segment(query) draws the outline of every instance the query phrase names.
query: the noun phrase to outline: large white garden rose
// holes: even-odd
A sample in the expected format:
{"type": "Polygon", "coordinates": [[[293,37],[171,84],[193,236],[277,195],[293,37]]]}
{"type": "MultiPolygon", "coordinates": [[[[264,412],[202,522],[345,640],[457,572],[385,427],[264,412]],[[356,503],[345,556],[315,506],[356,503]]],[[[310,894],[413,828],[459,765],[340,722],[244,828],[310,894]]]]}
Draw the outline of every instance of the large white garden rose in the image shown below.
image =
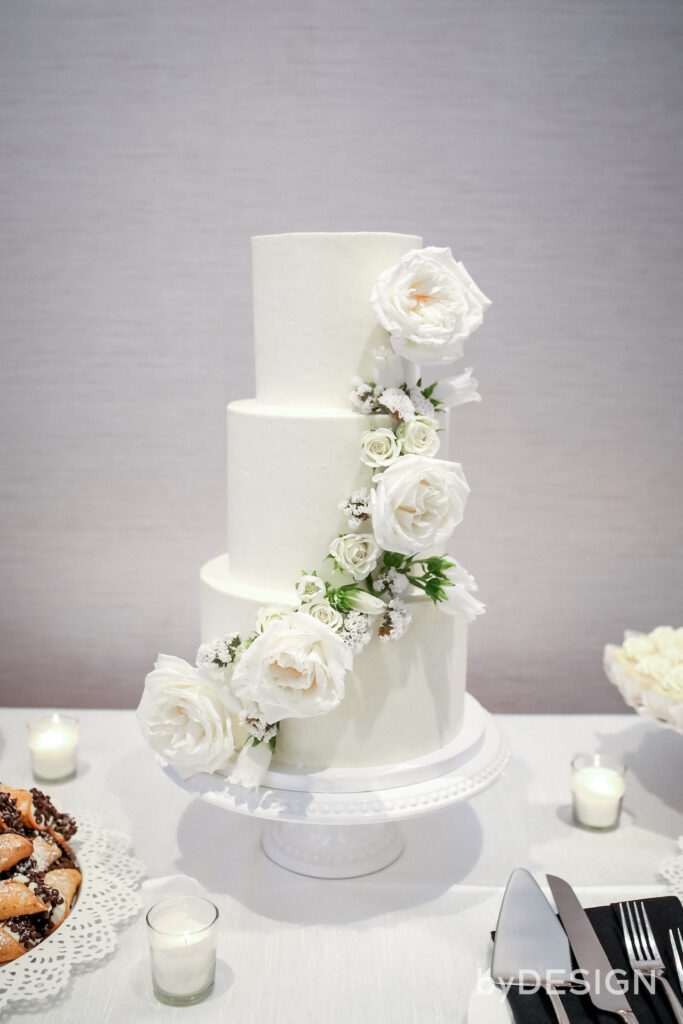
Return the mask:
{"type": "Polygon", "coordinates": [[[376,567],[379,554],[379,549],[372,534],[356,534],[352,533],[339,536],[332,541],[329,548],[329,553],[335,560],[341,570],[350,574],[354,580],[365,579],[376,567]]]}
{"type": "Polygon", "coordinates": [[[273,723],[288,718],[307,718],[328,713],[340,704],[345,692],[344,676],[352,664],[352,655],[335,631],[311,615],[298,612],[292,614],[288,621],[274,621],[247,649],[236,668],[232,680],[232,690],[242,700],[256,703],[267,723],[273,723]]]}
{"type": "Polygon", "coordinates": [[[438,434],[438,423],[429,417],[420,415],[407,422],[401,423],[397,431],[397,439],[402,451],[407,454],[414,454],[429,457],[435,456],[440,446],[440,440],[438,434]]]}
{"type": "Polygon", "coordinates": [[[414,455],[405,455],[396,463],[374,477],[377,487],[372,493],[372,521],[375,538],[381,549],[411,555],[423,551],[446,540],[462,519],[469,488],[460,464],[414,455]]]}
{"type": "Polygon", "coordinates": [[[219,688],[201,671],[179,658],[160,654],[153,670],[146,677],[144,690],[137,712],[138,721],[146,740],[163,761],[174,766],[184,778],[202,772],[212,773],[225,767],[235,748],[229,711],[239,712],[239,702],[234,699],[226,688],[219,688]]]}
{"type": "Polygon", "coordinates": [[[462,263],[455,261],[449,248],[429,247],[408,252],[397,265],[384,271],[377,280],[370,297],[372,307],[380,323],[390,334],[393,348],[400,355],[421,364],[430,364],[450,362],[463,356],[463,342],[482,324],[484,312],[491,303],[472,279],[462,263]]]}

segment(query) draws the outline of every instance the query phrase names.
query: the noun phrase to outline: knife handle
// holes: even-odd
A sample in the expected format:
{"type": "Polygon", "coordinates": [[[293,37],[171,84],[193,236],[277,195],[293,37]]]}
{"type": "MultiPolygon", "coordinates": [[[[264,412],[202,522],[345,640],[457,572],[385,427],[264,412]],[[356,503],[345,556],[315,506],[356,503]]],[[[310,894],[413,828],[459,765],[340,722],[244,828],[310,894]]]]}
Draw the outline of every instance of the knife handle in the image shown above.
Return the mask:
{"type": "Polygon", "coordinates": [[[558,1024],[570,1024],[570,1022],[558,991],[552,987],[548,987],[546,991],[551,1001],[556,1017],[558,1024]]]}

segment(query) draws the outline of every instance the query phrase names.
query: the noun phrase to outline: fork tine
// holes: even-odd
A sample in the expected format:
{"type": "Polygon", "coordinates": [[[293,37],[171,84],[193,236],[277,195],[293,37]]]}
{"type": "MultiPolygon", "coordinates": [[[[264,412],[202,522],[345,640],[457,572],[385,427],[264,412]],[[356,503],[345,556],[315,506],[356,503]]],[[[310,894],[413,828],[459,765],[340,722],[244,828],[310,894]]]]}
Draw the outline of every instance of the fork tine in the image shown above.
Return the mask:
{"type": "Polygon", "coordinates": [[[642,922],[640,913],[637,902],[634,901],[633,905],[634,909],[634,913],[639,931],[639,939],[642,947],[644,958],[651,959],[651,954],[648,945],[646,937],[645,929],[642,922]]]}
{"type": "Polygon", "coordinates": [[[636,949],[636,960],[642,960],[645,958],[641,950],[639,937],[634,920],[631,903],[627,902],[626,906],[633,937],[635,949],[636,949]]]}
{"type": "MultiPolygon", "coordinates": [[[[669,933],[670,941],[678,977],[681,988],[683,989],[683,964],[681,960],[681,956],[674,937],[673,929],[669,929],[669,933]]],[[[678,941],[682,951],[683,949],[683,940],[680,929],[677,927],[678,941]]]]}
{"type": "Polygon", "coordinates": [[[644,922],[646,926],[647,930],[648,939],[652,955],[652,959],[659,960],[660,956],[658,948],[651,927],[646,909],[643,902],[641,900],[641,908],[644,922]]]}
{"type": "Polygon", "coordinates": [[[635,960],[636,957],[631,937],[624,912],[624,904],[620,902],[619,909],[621,918],[624,941],[626,946],[629,961],[635,960]]]}

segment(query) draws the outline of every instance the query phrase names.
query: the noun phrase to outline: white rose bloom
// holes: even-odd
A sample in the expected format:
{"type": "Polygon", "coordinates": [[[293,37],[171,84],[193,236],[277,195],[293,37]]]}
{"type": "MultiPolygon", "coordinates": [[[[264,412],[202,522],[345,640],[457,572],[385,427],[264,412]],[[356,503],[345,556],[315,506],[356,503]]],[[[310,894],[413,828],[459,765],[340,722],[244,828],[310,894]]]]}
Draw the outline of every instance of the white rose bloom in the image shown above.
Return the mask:
{"type": "Polygon", "coordinates": [[[314,599],[318,597],[324,597],[326,593],[326,589],[324,581],[315,575],[309,574],[304,576],[296,583],[296,590],[299,601],[302,602],[314,599]]]}
{"type": "Polygon", "coordinates": [[[664,689],[678,700],[683,701],[683,664],[678,664],[672,668],[663,680],[662,685],[664,689]]]}
{"type": "Polygon", "coordinates": [[[330,545],[329,554],[335,559],[341,570],[348,573],[356,580],[365,579],[376,567],[379,554],[379,549],[372,534],[347,534],[335,538],[330,545]]]}
{"type": "Polygon", "coordinates": [[[219,689],[199,670],[182,659],[165,655],[158,655],[154,670],[147,675],[143,694],[137,710],[137,718],[146,740],[163,761],[174,766],[185,779],[202,771],[211,773],[224,768],[235,749],[229,712],[239,712],[239,704],[225,688],[219,689]]]}
{"type": "Polygon", "coordinates": [[[315,599],[303,606],[303,611],[337,632],[343,625],[343,617],[341,613],[333,607],[327,600],[321,599],[315,599]]]}
{"type": "Polygon", "coordinates": [[[373,468],[385,467],[395,462],[401,453],[394,431],[389,428],[380,428],[373,430],[368,430],[361,436],[361,451],[360,458],[363,463],[373,468]]]}
{"type": "Polygon", "coordinates": [[[404,453],[433,457],[439,451],[440,441],[437,431],[438,423],[434,420],[425,416],[417,416],[408,423],[401,423],[396,436],[401,449],[404,453]]]}
{"type": "Polygon", "coordinates": [[[274,621],[247,649],[235,670],[232,681],[233,692],[244,701],[257,703],[266,722],[273,723],[286,718],[307,718],[328,713],[340,704],[345,692],[344,676],[352,663],[352,656],[338,635],[329,627],[310,615],[298,612],[291,615],[288,621],[274,621]]]}
{"type": "Polygon", "coordinates": [[[257,612],[255,626],[258,631],[263,631],[274,621],[283,620],[287,620],[292,612],[293,608],[283,605],[270,604],[259,608],[257,612]]]}
{"type": "Polygon", "coordinates": [[[457,376],[440,380],[432,394],[432,398],[437,400],[444,406],[448,408],[455,407],[473,401],[477,402],[481,401],[481,396],[477,390],[479,381],[472,376],[473,368],[469,367],[461,374],[457,376]]]}
{"type": "Polygon", "coordinates": [[[373,478],[378,485],[372,493],[372,521],[376,541],[382,549],[409,555],[424,551],[446,540],[462,519],[469,488],[460,464],[406,454],[395,464],[373,478]]]}
{"type": "Polygon", "coordinates": [[[429,247],[407,253],[396,266],[383,272],[374,286],[370,300],[374,312],[382,326],[390,332],[392,345],[398,354],[421,364],[450,362],[461,357],[465,339],[480,326],[490,301],[476,285],[462,263],[455,261],[449,248],[429,247]]]}

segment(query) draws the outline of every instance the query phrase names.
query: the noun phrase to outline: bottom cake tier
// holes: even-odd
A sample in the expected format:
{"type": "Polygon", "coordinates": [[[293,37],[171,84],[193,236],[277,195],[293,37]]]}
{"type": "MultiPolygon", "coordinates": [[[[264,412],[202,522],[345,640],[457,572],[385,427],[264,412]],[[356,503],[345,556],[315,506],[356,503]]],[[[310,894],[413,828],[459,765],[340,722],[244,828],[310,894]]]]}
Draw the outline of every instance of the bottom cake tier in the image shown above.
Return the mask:
{"type": "MultiPolygon", "coordinates": [[[[408,633],[400,640],[381,643],[375,638],[354,661],[353,669],[346,676],[346,694],[340,706],[327,715],[306,719],[286,719],[281,724],[273,765],[301,765],[314,769],[376,767],[419,757],[451,744],[462,726],[466,679],[467,625],[437,610],[429,599],[419,596],[407,599],[413,619],[408,633]]],[[[205,642],[235,630],[246,634],[253,629],[257,609],[266,604],[293,604],[293,593],[249,586],[231,575],[227,554],[205,563],[200,574],[201,639],[205,642]]]]}

